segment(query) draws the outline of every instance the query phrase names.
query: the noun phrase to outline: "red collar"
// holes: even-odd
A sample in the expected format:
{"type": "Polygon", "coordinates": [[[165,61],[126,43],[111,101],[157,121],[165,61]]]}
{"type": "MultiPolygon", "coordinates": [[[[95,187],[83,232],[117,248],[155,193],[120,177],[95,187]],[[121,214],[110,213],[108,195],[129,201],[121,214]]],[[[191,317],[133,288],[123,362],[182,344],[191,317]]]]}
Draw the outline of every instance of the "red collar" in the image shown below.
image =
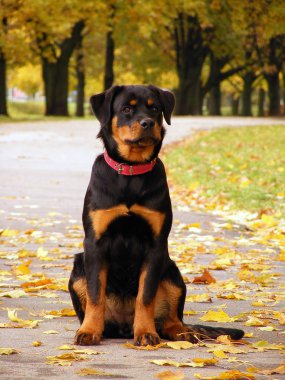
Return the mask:
{"type": "Polygon", "coordinates": [[[119,163],[110,158],[106,150],[104,152],[104,158],[107,164],[112,168],[118,172],[118,174],[126,175],[127,176],[138,175],[146,173],[152,171],[152,170],[155,165],[157,161],[157,159],[156,158],[149,163],[145,164],[129,165],[125,163],[119,163]]]}

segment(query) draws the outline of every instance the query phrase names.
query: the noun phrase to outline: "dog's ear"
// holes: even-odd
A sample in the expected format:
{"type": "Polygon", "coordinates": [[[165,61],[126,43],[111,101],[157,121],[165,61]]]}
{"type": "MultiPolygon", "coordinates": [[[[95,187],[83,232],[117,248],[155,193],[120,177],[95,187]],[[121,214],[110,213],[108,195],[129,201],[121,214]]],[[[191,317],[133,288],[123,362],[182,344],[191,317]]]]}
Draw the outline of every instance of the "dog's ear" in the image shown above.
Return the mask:
{"type": "Polygon", "coordinates": [[[147,86],[155,92],[156,92],[159,98],[164,116],[165,120],[169,126],[171,123],[171,115],[173,111],[175,104],[175,97],[173,93],[168,90],[165,90],[152,85],[147,86]]]}
{"type": "Polygon", "coordinates": [[[90,101],[91,106],[94,113],[97,118],[102,126],[106,125],[110,122],[112,114],[112,105],[115,95],[124,87],[122,86],[114,86],[109,89],[103,92],[96,95],[91,96],[90,101]]]}

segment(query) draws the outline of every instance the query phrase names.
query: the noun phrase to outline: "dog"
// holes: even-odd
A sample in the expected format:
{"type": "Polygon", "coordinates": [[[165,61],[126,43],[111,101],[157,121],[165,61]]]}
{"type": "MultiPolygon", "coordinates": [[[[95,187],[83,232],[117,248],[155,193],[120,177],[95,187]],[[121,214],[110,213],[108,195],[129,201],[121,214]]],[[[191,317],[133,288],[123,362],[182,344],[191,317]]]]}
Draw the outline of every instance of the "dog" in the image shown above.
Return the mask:
{"type": "Polygon", "coordinates": [[[84,242],[84,252],[75,255],[74,265],[69,282],[69,289],[73,305],[81,325],[75,336],[75,345],[98,345],[102,338],[134,338],[134,344],[140,346],[157,345],[161,338],[172,340],[183,340],[194,342],[206,338],[215,338],[220,335],[229,335],[234,339],[241,339],[244,333],[242,330],[198,325],[188,325],[183,322],[183,314],[186,292],[186,287],[181,274],[174,261],[170,259],[168,249],[168,237],[172,223],[172,208],[164,165],[158,156],[165,133],[163,117],[169,126],[176,99],[172,92],[153,86],[131,85],[133,86],[115,86],[102,93],[92,96],[90,100],[93,111],[101,125],[98,137],[103,141],[105,152],[97,157],[93,166],[89,185],[86,193],[82,218],[85,235],[84,242]]]}

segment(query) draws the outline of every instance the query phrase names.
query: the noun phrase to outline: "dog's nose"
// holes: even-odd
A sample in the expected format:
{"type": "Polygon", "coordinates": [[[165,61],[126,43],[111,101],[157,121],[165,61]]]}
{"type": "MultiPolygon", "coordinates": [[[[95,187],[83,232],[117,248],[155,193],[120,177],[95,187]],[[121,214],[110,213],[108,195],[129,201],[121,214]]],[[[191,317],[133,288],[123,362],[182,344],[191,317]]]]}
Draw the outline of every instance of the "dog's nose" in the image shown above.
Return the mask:
{"type": "Polygon", "coordinates": [[[154,122],[153,120],[149,118],[146,118],[142,120],[141,119],[140,124],[143,129],[149,129],[153,127],[154,126],[154,122]]]}

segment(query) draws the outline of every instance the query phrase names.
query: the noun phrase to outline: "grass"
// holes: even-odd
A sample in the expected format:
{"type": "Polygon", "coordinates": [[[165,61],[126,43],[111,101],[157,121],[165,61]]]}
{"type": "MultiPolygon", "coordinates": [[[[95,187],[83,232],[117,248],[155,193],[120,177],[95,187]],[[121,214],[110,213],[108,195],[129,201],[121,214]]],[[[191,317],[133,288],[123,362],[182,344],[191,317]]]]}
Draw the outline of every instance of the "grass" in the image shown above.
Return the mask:
{"type": "MultiPolygon", "coordinates": [[[[51,120],[63,119],[67,119],[69,117],[58,117],[54,116],[52,117],[48,117],[44,115],[45,110],[44,101],[39,101],[30,100],[23,102],[14,102],[8,101],[8,107],[9,117],[0,116],[0,122],[28,121],[51,120]]],[[[75,112],[75,103],[70,102],[68,106],[69,110],[70,116],[74,118],[75,112]]],[[[86,118],[90,117],[89,112],[89,106],[86,102],[85,108],[86,118]]]]}
{"type": "Polygon", "coordinates": [[[227,205],[234,209],[246,210],[252,212],[273,212],[285,217],[285,126],[262,126],[260,127],[236,128],[235,129],[223,128],[208,132],[199,133],[185,142],[166,150],[164,160],[169,172],[170,179],[190,196],[194,194],[197,200],[202,199],[208,204],[227,205]]]}

